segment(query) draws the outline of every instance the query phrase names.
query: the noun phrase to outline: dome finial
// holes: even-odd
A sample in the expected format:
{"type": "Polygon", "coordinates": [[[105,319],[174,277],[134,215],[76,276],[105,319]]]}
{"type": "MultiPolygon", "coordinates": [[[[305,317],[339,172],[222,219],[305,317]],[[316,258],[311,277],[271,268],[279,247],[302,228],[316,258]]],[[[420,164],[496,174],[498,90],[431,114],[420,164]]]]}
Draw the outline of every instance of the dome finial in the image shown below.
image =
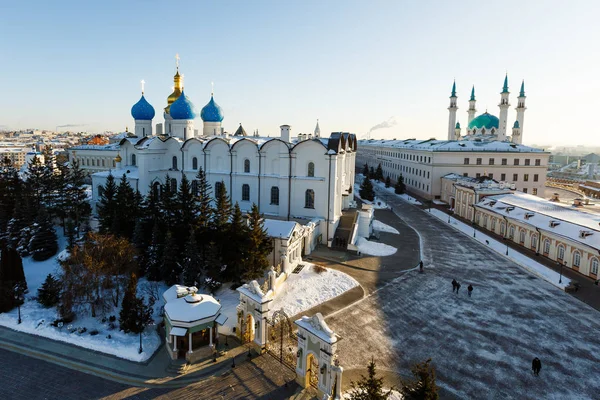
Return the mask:
{"type": "Polygon", "coordinates": [[[141,82],[141,86],[142,96],[144,93],[144,88],[145,82],[142,78],[141,82]]]}
{"type": "Polygon", "coordinates": [[[214,82],[211,82],[211,97],[214,96],[214,82]]]}
{"type": "Polygon", "coordinates": [[[176,69],[178,73],[179,65],[180,58],[178,53],[177,52],[175,57],[176,61],[176,69]]]}

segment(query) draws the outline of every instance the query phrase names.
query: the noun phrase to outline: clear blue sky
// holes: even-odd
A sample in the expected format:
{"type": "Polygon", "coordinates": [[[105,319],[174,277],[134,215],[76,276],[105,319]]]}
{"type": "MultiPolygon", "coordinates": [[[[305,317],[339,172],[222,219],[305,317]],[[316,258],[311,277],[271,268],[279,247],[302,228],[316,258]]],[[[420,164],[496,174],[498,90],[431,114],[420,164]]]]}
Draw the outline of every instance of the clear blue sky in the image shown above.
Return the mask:
{"type": "Polygon", "coordinates": [[[343,1],[55,1],[25,1],[3,2],[0,14],[0,129],[38,128],[51,130],[60,125],[85,124],[72,130],[121,131],[133,125],[129,109],[140,97],[140,79],[146,80],[146,97],[158,113],[153,123],[162,122],[162,110],[170,93],[175,66],[175,54],[179,52],[186,93],[200,110],[209,99],[212,80],[215,84],[215,98],[225,112],[224,128],[232,133],[241,121],[247,132],[276,135],[281,124],[291,124],[294,133],[311,131],[319,117],[322,132],[348,131],[363,135],[372,127],[393,117],[397,124],[391,128],[372,131],[372,138],[447,137],[448,102],[452,81],[456,77],[459,100],[458,120],[465,126],[471,85],[475,83],[478,111],[498,114],[499,93],[507,70],[512,102],[509,119],[514,120],[517,94],[521,79],[525,79],[528,109],[525,116],[524,142],[530,144],[600,144],[600,135],[596,130],[600,105],[600,41],[600,1],[343,1]]]}

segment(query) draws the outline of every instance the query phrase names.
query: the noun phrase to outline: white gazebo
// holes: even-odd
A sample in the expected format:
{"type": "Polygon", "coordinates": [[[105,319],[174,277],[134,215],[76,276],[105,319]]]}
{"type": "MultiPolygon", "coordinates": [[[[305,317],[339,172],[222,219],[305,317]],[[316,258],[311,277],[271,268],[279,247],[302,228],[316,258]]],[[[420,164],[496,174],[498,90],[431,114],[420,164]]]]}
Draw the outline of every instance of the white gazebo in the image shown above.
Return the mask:
{"type": "Polygon", "coordinates": [[[218,334],[217,326],[225,323],[227,317],[221,313],[221,304],[211,296],[206,294],[199,294],[197,288],[178,285],[174,285],[163,293],[165,317],[165,323],[167,346],[171,359],[185,358],[190,363],[210,356],[215,348],[215,340],[218,334]]]}

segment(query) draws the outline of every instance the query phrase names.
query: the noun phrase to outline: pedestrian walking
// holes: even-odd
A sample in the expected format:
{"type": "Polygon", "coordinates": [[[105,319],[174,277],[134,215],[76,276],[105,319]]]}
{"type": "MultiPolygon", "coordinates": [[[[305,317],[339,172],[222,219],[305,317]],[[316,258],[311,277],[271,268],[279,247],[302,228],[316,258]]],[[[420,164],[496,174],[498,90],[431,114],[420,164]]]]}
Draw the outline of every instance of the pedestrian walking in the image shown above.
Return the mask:
{"type": "Polygon", "coordinates": [[[456,290],[457,282],[454,278],[452,281],[453,291],[454,292],[456,290]]]}
{"type": "Polygon", "coordinates": [[[535,357],[532,362],[532,367],[533,373],[535,376],[539,376],[539,373],[541,369],[541,361],[539,358],[535,357]]]}
{"type": "Polygon", "coordinates": [[[423,271],[424,266],[423,261],[420,261],[419,266],[421,274],[423,271]]]}
{"type": "Polygon", "coordinates": [[[473,290],[473,286],[470,284],[469,283],[468,290],[468,296],[471,297],[471,294],[473,290]]]}
{"type": "Polygon", "coordinates": [[[459,290],[461,286],[459,282],[457,282],[456,287],[456,292],[458,295],[459,290]]]}

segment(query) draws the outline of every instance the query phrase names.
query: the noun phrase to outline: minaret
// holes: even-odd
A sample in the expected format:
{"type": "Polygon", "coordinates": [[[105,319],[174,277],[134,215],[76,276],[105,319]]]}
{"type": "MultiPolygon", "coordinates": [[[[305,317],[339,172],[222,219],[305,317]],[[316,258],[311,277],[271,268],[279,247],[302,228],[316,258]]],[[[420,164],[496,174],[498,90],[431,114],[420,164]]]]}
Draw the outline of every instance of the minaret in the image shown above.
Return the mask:
{"type": "Polygon", "coordinates": [[[512,134],[511,141],[514,143],[520,144],[522,143],[522,139],[520,126],[518,121],[517,119],[514,123],[512,130],[512,134]]]}
{"type": "Polygon", "coordinates": [[[517,121],[519,125],[521,138],[520,144],[522,141],[523,128],[524,120],[524,113],[526,109],[525,104],[525,100],[526,98],[524,90],[524,79],[522,82],[518,99],[518,106],[516,107],[517,117],[517,121]]]}
{"type": "Polygon", "coordinates": [[[448,107],[449,113],[448,137],[448,140],[456,140],[455,133],[456,118],[456,114],[458,109],[457,105],[456,86],[454,81],[452,88],[452,92],[450,98],[450,106],[448,107]]]}
{"type": "Polygon", "coordinates": [[[456,140],[460,140],[461,134],[461,129],[460,124],[458,121],[455,126],[455,138],[456,140]]]}
{"type": "Polygon", "coordinates": [[[321,133],[320,131],[319,122],[317,118],[317,123],[315,128],[314,131],[314,136],[315,138],[319,138],[321,133]]]}
{"type": "Polygon", "coordinates": [[[469,100],[468,119],[468,124],[475,118],[476,110],[476,101],[475,97],[474,84],[471,92],[471,96],[469,100]]]}
{"type": "Polygon", "coordinates": [[[499,122],[498,141],[505,141],[507,138],[507,120],[508,110],[510,106],[509,101],[509,95],[510,93],[508,89],[508,79],[506,74],[505,78],[502,92],[501,93],[501,101],[499,105],[500,111],[499,122]]]}

